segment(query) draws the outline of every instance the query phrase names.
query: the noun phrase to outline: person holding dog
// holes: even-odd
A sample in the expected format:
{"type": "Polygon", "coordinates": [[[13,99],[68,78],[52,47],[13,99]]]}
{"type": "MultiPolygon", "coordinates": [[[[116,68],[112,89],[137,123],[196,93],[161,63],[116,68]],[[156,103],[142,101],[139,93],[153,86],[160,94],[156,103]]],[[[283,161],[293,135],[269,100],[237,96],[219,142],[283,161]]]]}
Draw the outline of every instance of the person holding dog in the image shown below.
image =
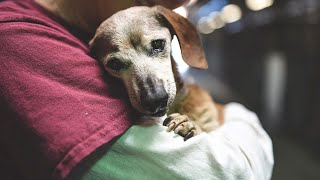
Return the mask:
{"type": "Polygon", "coordinates": [[[172,138],[160,131],[158,126],[150,128],[132,127],[133,121],[140,117],[130,106],[125,92],[119,83],[105,74],[97,61],[92,58],[87,44],[101,22],[120,10],[137,5],[151,6],[158,4],[173,9],[183,4],[186,0],[128,0],[118,1],[96,0],[9,0],[0,3],[0,60],[2,67],[0,71],[0,115],[1,119],[0,134],[1,148],[0,152],[2,177],[6,179],[59,179],[74,178],[78,179],[107,178],[123,178],[128,176],[132,179],[142,176],[162,179],[167,176],[179,178],[188,177],[200,177],[197,168],[210,177],[229,179],[237,177],[259,179],[270,179],[273,164],[272,147],[270,139],[260,125],[256,116],[240,105],[232,104],[225,109],[225,122],[217,132],[199,135],[194,141],[183,142],[181,138],[172,138]],[[156,137],[143,144],[150,144],[141,150],[142,142],[129,141],[131,136],[143,136],[144,131],[152,131],[156,137]],[[129,157],[138,152],[133,159],[129,157]],[[132,167],[127,169],[118,169],[123,167],[132,167]],[[141,175],[134,176],[135,171],[141,175]],[[124,146],[126,150],[118,148],[124,146]]]}

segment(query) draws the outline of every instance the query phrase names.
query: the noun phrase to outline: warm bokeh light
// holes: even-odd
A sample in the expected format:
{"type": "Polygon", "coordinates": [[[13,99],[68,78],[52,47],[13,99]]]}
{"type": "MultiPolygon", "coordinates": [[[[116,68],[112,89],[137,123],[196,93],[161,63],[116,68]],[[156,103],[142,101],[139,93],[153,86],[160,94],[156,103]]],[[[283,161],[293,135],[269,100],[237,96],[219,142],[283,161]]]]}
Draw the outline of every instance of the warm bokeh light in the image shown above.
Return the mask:
{"type": "Polygon", "coordinates": [[[248,8],[254,11],[258,11],[271,6],[273,4],[274,0],[245,0],[245,2],[248,8]]]}
{"type": "Polygon", "coordinates": [[[207,17],[203,17],[198,21],[198,25],[197,27],[200,33],[205,34],[209,34],[213,32],[214,30],[214,28],[213,28],[208,24],[207,17]]]}
{"type": "Polygon", "coordinates": [[[222,20],[226,23],[232,23],[237,21],[241,19],[242,15],[242,12],[239,6],[234,4],[230,4],[228,5],[223,8],[221,12],[221,16],[222,20]]]}
{"type": "Polygon", "coordinates": [[[222,20],[220,14],[222,13],[218,12],[215,11],[211,13],[210,14],[207,18],[207,22],[209,26],[213,29],[218,29],[222,28],[225,24],[226,23],[222,20]]]}
{"type": "Polygon", "coordinates": [[[202,17],[198,22],[198,31],[204,34],[209,34],[213,32],[214,30],[219,29],[225,26],[227,22],[228,23],[232,23],[240,20],[242,16],[242,12],[239,6],[234,4],[230,4],[223,7],[221,11],[214,11],[212,12],[207,16],[202,17]]]}

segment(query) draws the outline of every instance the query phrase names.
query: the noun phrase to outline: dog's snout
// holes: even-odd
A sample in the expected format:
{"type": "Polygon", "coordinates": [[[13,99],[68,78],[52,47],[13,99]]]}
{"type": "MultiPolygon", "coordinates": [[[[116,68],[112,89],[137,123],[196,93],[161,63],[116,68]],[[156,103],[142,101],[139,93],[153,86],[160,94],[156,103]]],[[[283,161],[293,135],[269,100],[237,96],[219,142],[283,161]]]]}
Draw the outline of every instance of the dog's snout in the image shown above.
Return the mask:
{"type": "Polygon", "coordinates": [[[166,113],[168,104],[169,96],[164,87],[163,84],[159,83],[155,83],[149,79],[148,78],[147,83],[149,85],[142,89],[140,96],[141,104],[142,107],[152,115],[155,116],[162,116],[166,113]]]}
{"type": "Polygon", "coordinates": [[[151,95],[141,97],[142,102],[142,106],[145,110],[149,111],[152,115],[156,116],[160,116],[164,115],[167,109],[168,98],[169,98],[168,94],[164,91],[162,92],[151,95]]]}

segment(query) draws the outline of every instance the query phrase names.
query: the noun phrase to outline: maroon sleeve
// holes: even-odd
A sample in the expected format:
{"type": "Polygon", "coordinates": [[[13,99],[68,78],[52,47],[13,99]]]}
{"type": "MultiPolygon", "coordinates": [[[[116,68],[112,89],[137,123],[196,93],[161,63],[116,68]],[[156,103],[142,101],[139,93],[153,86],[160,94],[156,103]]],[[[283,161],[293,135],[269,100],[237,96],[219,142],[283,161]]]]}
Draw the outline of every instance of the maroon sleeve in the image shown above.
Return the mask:
{"type": "Polygon", "coordinates": [[[122,86],[117,84],[113,85],[113,80],[103,75],[103,71],[97,62],[88,55],[88,49],[85,44],[67,32],[29,18],[23,18],[19,20],[10,20],[2,18],[0,13],[0,115],[1,121],[0,132],[1,148],[10,153],[10,156],[21,172],[31,179],[46,179],[51,176],[59,179],[65,178],[68,174],[80,161],[99,147],[125,131],[130,125],[129,119],[134,118],[131,114],[127,101],[121,98],[125,97],[125,92],[122,86]]]}

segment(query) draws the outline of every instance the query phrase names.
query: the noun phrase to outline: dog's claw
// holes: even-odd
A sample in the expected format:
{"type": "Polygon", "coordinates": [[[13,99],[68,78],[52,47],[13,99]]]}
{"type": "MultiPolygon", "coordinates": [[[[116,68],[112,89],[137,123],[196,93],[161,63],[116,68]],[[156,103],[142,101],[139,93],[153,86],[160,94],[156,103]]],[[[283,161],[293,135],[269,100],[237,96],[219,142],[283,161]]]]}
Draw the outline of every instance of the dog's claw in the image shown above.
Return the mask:
{"type": "Polygon", "coordinates": [[[174,132],[175,133],[181,135],[183,138],[184,136],[184,141],[185,141],[194,136],[197,134],[197,127],[194,121],[190,120],[187,115],[182,115],[178,113],[175,113],[170,115],[164,120],[163,125],[164,125],[168,127],[166,131],[169,132],[173,130],[174,132]]]}
{"type": "Polygon", "coordinates": [[[163,122],[163,125],[166,126],[168,125],[171,120],[168,116],[163,122]]]}
{"type": "Polygon", "coordinates": [[[194,131],[190,131],[184,138],[184,142],[185,141],[194,136],[194,131]]]}
{"type": "Polygon", "coordinates": [[[175,118],[179,116],[182,116],[178,113],[174,113],[170,115],[163,121],[163,125],[166,126],[175,118]]]}

